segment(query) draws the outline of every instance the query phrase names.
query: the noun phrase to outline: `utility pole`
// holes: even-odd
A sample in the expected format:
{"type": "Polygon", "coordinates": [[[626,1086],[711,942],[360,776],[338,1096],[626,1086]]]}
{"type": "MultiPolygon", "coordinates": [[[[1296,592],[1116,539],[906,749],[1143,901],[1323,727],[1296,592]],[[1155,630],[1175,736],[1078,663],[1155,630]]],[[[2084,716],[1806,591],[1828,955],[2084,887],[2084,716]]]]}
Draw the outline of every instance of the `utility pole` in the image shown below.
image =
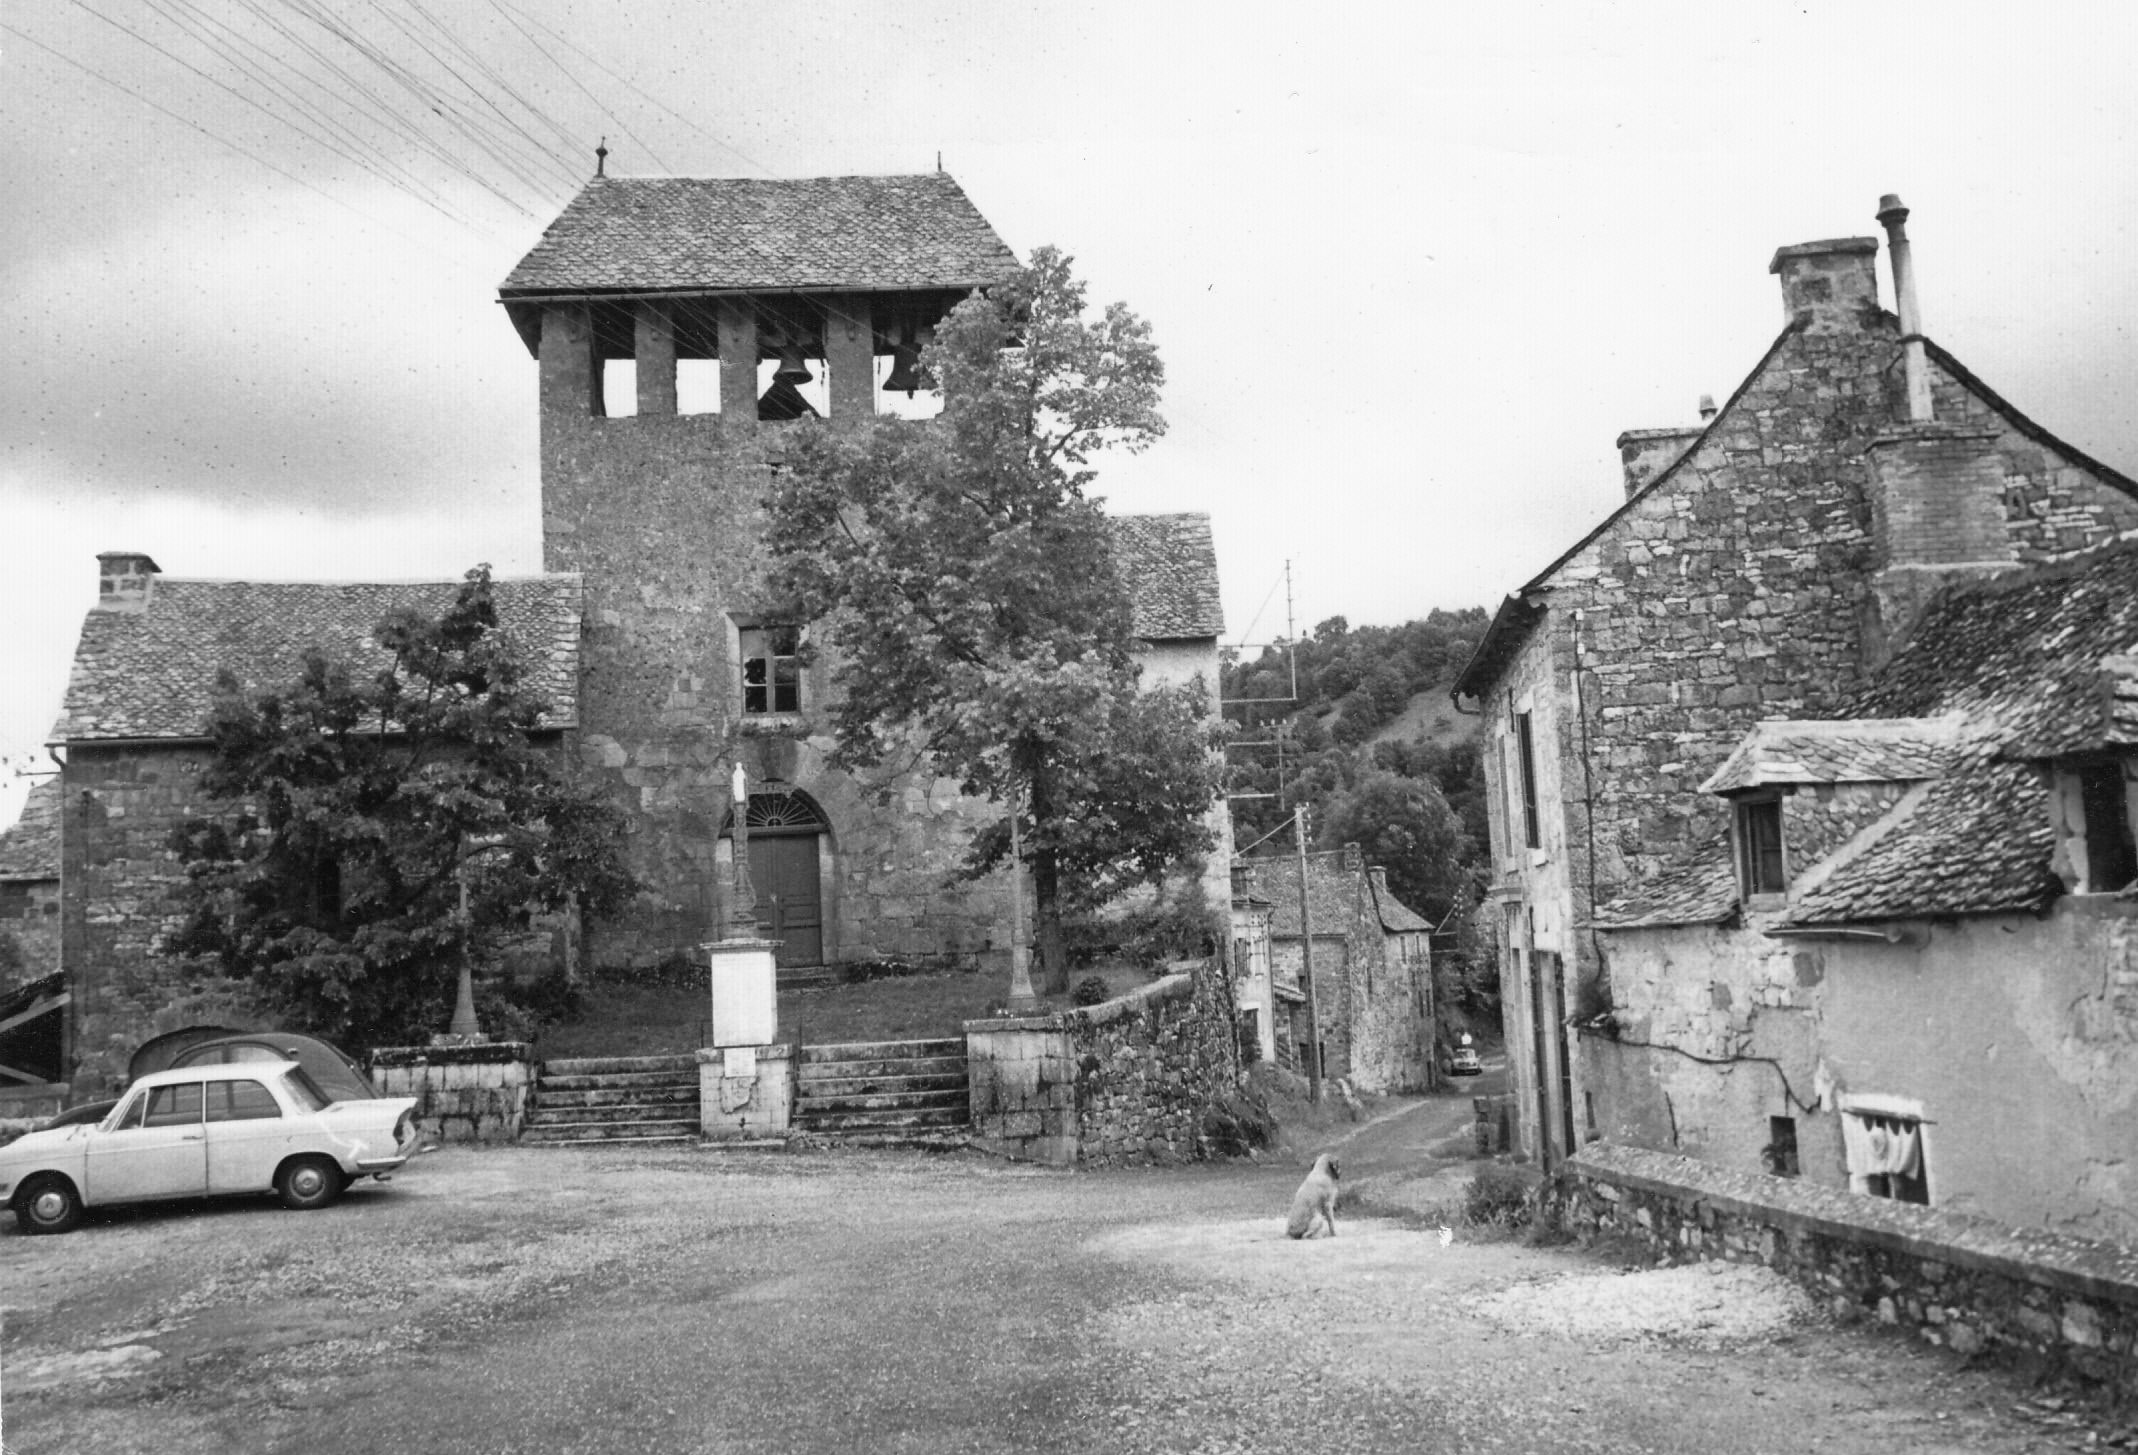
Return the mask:
{"type": "Polygon", "coordinates": [[[1322,1039],[1313,974],[1306,838],[1305,805],[1295,805],[1294,822],[1299,880],[1299,900],[1301,931],[1302,979],[1310,1031],[1308,1062],[1310,1100],[1317,1103],[1322,1099],[1322,1039]]]}

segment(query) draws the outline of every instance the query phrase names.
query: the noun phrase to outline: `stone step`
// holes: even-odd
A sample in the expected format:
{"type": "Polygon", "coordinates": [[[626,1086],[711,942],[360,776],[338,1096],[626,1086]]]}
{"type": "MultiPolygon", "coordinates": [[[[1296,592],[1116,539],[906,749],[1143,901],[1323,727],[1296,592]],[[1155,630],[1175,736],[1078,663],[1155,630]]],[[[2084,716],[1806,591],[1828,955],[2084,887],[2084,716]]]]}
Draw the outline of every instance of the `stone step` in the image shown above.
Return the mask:
{"type": "MultiPolygon", "coordinates": [[[[969,1087],[969,1077],[961,1067],[957,1072],[939,1072],[907,1075],[892,1071],[844,1076],[816,1075],[803,1077],[799,1084],[799,1095],[805,1099],[874,1093],[940,1091],[952,1091],[964,1095],[969,1087]]],[[[907,1063],[878,1063],[896,1067],[907,1063]]]]}
{"type": "Polygon", "coordinates": [[[616,1074],[640,1074],[656,1072],[687,1072],[695,1076],[697,1064],[695,1054],[673,1054],[660,1056],[572,1058],[545,1061],[540,1069],[543,1077],[575,1077],[616,1074]]]}
{"type": "Polygon", "coordinates": [[[967,1047],[963,1037],[897,1041],[810,1044],[803,1048],[801,1058],[804,1064],[837,1061],[885,1059],[908,1059],[922,1057],[954,1057],[963,1059],[967,1047]]]}
{"type": "Polygon", "coordinates": [[[797,1116],[803,1116],[877,1110],[969,1109],[969,1093],[963,1089],[925,1091],[866,1093],[832,1096],[807,1096],[797,1102],[797,1116]]]}
{"type": "Polygon", "coordinates": [[[920,1128],[938,1128],[967,1125],[969,1118],[968,1108],[961,1107],[896,1111],[869,1111],[826,1114],[797,1111],[794,1124],[798,1130],[830,1135],[848,1132],[892,1132],[920,1128]]]}
{"type": "Polygon", "coordinates": [[[578,1074],[558,1074],[545,1071],[536,1082],[537,1092],[621,1091],[636,1089],[655,1090],[673,1088],[695,1087],[700,1083],[698,1070],[694,1060],[687,1072],[675,1070],[578,1074]]]}
{"type": "Polygon", "coordinates": [[[842,984],[844,980],[842,973],[833,967],[808,967],[793,969],[779,969],[776,974],[776,989],[780,991],[826,989],[842,984]]]}
{"type": "Polygon", "coordinates": [[[652,1105],[675,1104],[697,1104],[700,1093],[699,1085],[695,1077],[689,1084],[641,1086],[623,1088],[600,1086],[581,1089],[557,1089],[548,1083],[538,1083],[531,1097],[530,1105],[546,1109],[562,1109],[584,1107],[604,1107],[628,1104],[652,1105]]]}
{"type": "Polygon", "coordinates": [[[662,1103],[629,1102],[603,1106],[580,1106],[556,1108],[530,1105],[525,1118],[525,1125],[565,1125],[581,1123],[610,1123],[689,1118],[694,1126],[698,1122],[698,1103],[662,1103]]]}
{"type": "Polygon", "coordinates": [[[883,1130],[860,1129],[835,1132],[817,1130],[812,1133],[846,1148],[902,1148],[936,1151],[952,1151],[969,1145],[969,1134],[963,1126],[931,1129],[883,1130]]]}
{"type": "Polygon", "coordinates": [[[805,1063],[799,1069],[798,1080],[805,1086],[825,1081],[912,1076],[947,1076],[961,1078],[967,1076],[967,1063],[964,1057],[930,1056],[898,1059],[861,1059],[846,1061],[826,1061],[805,1063]]]}
{"type": "Polygon", "coordinates": [[[695,1141],[700,1135],[700,1123],[694,1118],[689,1120],[651,1120],[608,1122],[583,1121],[535,1124],[524,1127],[521,1139],[522,1144],[577,1144],[602,1142],[695,1141]]]}

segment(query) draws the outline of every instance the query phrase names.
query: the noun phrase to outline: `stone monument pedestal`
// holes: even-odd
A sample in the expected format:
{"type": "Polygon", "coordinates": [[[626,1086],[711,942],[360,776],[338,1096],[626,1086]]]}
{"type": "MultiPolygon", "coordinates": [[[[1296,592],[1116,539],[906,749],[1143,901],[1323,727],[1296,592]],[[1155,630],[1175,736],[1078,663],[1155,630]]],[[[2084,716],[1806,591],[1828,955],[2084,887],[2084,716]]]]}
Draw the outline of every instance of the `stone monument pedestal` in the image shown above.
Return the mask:
{"type": "Polygon", "coordinates": [[[712,1045],[697,1052],[700,1074],[701,1131],[708,1139],[737,1140],[786,1135],[790,1125],[794,1100],[795,1060],[792,1046],[773,1043],[777,1028],[775,940],[737,938],[708,943],[712,1045]]]}

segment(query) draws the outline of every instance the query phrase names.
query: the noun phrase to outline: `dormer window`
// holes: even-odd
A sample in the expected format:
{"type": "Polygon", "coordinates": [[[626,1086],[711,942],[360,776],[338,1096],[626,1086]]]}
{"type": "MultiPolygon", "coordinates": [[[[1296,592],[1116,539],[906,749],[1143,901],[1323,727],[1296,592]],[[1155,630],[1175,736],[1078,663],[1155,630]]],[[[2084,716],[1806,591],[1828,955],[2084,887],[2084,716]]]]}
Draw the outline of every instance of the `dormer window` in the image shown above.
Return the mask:
{"type": "Polygon", "coordinates": [[[1735,826],[1741,889],[1744,897],[1785,894],[1788,889],[1782,831],[1781,797],[1778,793],[1740,799],[1735,808],[1735,826]]]}

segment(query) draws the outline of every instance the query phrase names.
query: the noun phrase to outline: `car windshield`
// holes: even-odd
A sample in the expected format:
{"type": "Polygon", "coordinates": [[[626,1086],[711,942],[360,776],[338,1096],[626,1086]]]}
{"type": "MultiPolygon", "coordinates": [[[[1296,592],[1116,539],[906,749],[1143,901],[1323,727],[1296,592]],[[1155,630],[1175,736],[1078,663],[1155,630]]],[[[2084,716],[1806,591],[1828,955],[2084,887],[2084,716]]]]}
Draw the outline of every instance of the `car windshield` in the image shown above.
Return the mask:
{"type": "Polygon", "coordinates": [[[285,1084],[305,1112],[317,1112],[327,1107],[332,1100],[302,1067],[292,1063],[286,1073],[285,1084]]]}

